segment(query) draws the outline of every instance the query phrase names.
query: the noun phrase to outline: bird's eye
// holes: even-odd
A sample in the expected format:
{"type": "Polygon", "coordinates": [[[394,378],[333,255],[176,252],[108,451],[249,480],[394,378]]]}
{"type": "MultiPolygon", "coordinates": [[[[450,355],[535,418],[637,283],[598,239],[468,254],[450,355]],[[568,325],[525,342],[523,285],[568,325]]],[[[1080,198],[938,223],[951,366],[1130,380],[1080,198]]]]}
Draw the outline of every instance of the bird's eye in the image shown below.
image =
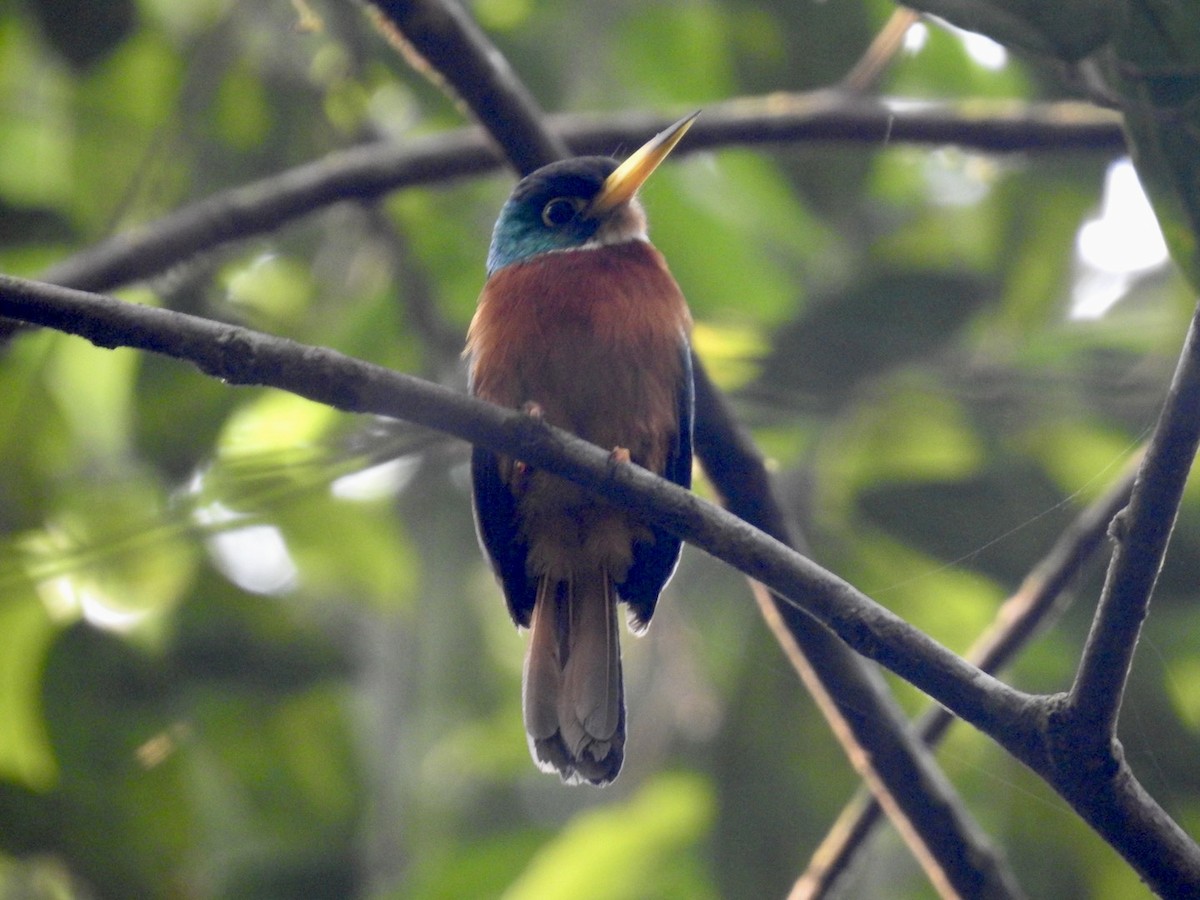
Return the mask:
{"type": "Polygon", "coordinates": [[[542,210],[542,219],[545,225],[552,228],[560,227],[569,223],[575,218],[582,206],[581,201],[577,198],[558,197],[549,201],[542,210]]]}

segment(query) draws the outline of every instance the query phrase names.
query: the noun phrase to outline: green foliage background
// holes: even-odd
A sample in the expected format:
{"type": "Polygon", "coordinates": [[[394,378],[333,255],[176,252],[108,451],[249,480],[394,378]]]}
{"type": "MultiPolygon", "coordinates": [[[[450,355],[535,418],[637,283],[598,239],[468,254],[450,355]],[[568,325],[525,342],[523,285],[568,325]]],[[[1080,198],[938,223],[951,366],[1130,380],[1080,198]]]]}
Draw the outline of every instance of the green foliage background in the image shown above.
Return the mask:
{"type": "MultiPolygon", "coordinates": [[[[626,641],[631,740],[626,772],[607,790],[567,789],[530,765],[519,721],[521,643],[474,545],[462,444],[397,425],[354,418],[268,391],[227,388],[171,361],[39,331],[20,335],[0,352],[0,897],[757,897],[782,895],[856,784],[853,774],[764,627],[740,577],[690,551],[647,638],[626,641]]],[[[1077,510],[1112,482],[1152,425],[1194,301],[1173,269],[1144,272],[1101,319],[1072,318],[1071,294],[1085,272],[1074,244],[1081,225],[1097,214],[1108,157],[1087,153],[987,156],[944,147],[819,145],[695,154],[660,172],[644,194],[654,231],[697,315],[696,346],[777,468],[779,487],[822,562],[955,649],[965,649],[1077,510]]],[[[457,112],[397,59],[350,4],[314,5],[324,29],[300,30],[294,5],[213,0],[25,0],[0,7],[0,270],[31,277],[73,252],[218,191],[380,136],[402,141],[459,125],[457,112]]],[[[208,253],[120,296],[230,320],[461,386],[458,350],[478,292],[491,222],[512,181],[503,175],[324,210],[276,233],[208,253]]],[[[560,0],[479,0],[469,6],[548,110],[690,109],[741,94],[828,86],[844,75],[894,8],[890,3],[800,3],[754,0],[587,4],[560,0]]],[[[1148,789],[1194,834],[1200,826],[1200,653],[1195,640],[1200,507],[1191,493],[1164,573],[1128,696],[1121,740],[1148,789]]],[[[1052,794],[983,737],[959,728],[939,758],[1032,897],[1141,897],[1136,876],[1052,794]]],[[[1076,97],[1076,86],[1046,60],[1013,57],[998,71],[975,63],[958,36],[933,28],[922,51],[899,57],[881,90],[913,99],[1076,97]]],[[[1030,648],[1010,677],[1023,687],[1050,691],[1068,685],[1097,591],[1098,565],[1061,622],[1030,648]]],[[[931,890],[894,835],[885,834],[855,876],[854,896],[929,897],[931,890]]],[[[922,699],[898,683],[899,696],[915,713],[922,699]]]]}

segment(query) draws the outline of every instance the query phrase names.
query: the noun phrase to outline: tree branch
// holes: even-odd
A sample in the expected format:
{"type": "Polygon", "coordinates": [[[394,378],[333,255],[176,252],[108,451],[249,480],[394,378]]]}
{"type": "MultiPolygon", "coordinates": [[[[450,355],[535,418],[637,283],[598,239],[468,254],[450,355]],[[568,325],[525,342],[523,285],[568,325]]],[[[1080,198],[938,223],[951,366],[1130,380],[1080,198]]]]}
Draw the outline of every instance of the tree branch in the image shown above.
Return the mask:
{"type": "Polygon", "coordinates": [[[456,3],[433,0],[370,0],[376,22],[411,61],[415,52],[418,70],[465,103],[504,151],[506,157],[521,176],[571,153],[560,136],[542,126],[543,112],[506,60],[493,46],[474,20],[456,3]]]}
{"type": "MultiPolygon", "coordinates": [[[[852,765],[877,798],[876,810],[884,807],[940,893],[950,896],[1019,896],[1020,890],[1004,862],[997,856],[931,755],[919,750],[907,722],[886,684],[829,631],[786,598],[751,581],[755,597],[769,626],[831,727],[852,765]]],[[[784,543],[797,545],[774,498],[762,456],[748,436],[737,427],[725,401],[702,367],[696,366],[697,407],[707,412],[696,420],[695,446],[711,482],[716,486],[727,509],[784,543]]]]}
{"type": "Polygon", "coordinates": [[[1183,492],[1200,440],[1200,307],[1194,314],[1167,399],[1134,485],[1128,508],[1113,522],[1112,534],[1116,545],[1105,584],[1068,703],[1068,713],[1098,741],[1114,741],[1121,701],[1140,631],[1175,522],[1183,492]]]}
{"type": "Polygon", "coordinates": [[[1010,728],[1031,698],[996,681],[842,580],[736,516],[636,466],[612,466],[609,454],[566,432],[444,387],[341,354],[226,323],[0,274],[0,314],[84,337],[101,348],[130,347],[189,361],[206,374],[230,384],[274,387],[350,413],[367,413],[410,421],[517,458],[573,481],[643,515],[789,598],[789,603],[821,620],[861,653],[878,661],[990,733],[1002,722],[1010,728]]]}
{"type": "MultiPolygon", "coordinates": [[[[1068,606],[1070,588],[1085,566],[1103,546],[1111,520],[1127,505],[1135,477],[1132,469],[1099,498],[1087,506],[1063,532],[1047,555],[1036,565],[1017,590],[1000,608],[992,624],[965,654],[966,659],[992,675],[1012,661],[1020,650],[1068,606]]],[[[809,867],[793,888],[790,900],[814,900],[828,895],[840,878],[847,872],[858,850],[865,844],[879,822],[882,810],[869,791],[861,790],[851,799],[811,858],[809,867]]],[[[913,728],[921,740],[931,747],[939,744],[955,718],[942,706],[932,706],[913,722],[913,728]]]]}
{"type": "MultiPolygon", "coordinates": [[[[498,171],[504,160],[479,127],[474,126],[402,143],[372,143],[338,151],[316,161],[211,196],[71,256],[42,274],[42,280],[86,290],[103,291],[159,274],[174,265],[228,243],[265,233],[334,203],[377,198],[398,189],[498,171]]],[[[1109,113],[1072,103],[1025,105],[974,103],[970,112],[955,105],[890,103],[831,92],[808,94],[777,94],[728,101],[706,108],[677,154],[749,145],[830,142],[876,146],[888,143],[952,144],[990,152],[1085,150],[1109,154],[1123,153],[1124,141],[1118,118],[1109,113]]],[[[547,127],[579,154],[606,153],[641,140],[670,123],[671,117],[649,113],[625,113],[603,116],[558,115],[548,117],[547,127]]]]}
{"type": "Polygon", "coordinates": [[[783,609],[800,609],[819,620],[859,653],[877,661],[985,733],[1042,776],[1160,893],[1180,897],[1200,895],[1200,849],[1143,789],[1120,756],[1104,767],[1068,767],[1070,744],[1078,735],[1059,695],[1041,698],[1017,691],[978,669],[846,582],[736,516],[636,466],[612,465],[609,453],[530,417],[331,351],[172,311],[141,306],[76,290],[0,275],[0,315],[86,337],[100,347],[131,347],[181,358],[227,383],[272,386],[343,410],[405,419],[518,458],[595,491],[716,556],[788,600],[783,609]]]}

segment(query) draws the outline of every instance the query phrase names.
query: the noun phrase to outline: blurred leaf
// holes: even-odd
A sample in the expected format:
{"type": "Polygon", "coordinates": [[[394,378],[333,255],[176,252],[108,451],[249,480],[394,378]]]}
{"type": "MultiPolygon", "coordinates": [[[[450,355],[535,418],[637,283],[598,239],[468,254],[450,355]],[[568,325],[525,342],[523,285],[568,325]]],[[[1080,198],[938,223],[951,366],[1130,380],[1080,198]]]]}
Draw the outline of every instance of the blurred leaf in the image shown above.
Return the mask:
{"type": "Polygon", "coordinates": [[[716,325],[705,322],[696,322],[692,334],[692,347],[702,359],[709,374],[721,390],[728,392],[738,389],[753,379],[758,372],[757,360],[767,349],[765,336],[755,329],[747,325],[741,326],[730,323],[716,325]]]}
{"type": "MultiPolygon", "coordinates": [[[[947,560],[946,548],[930,541],[922,542],[933,551],[928,555],[914,549],[913,535],[896,529],[886,537],[859,523],[860,542],[858,564],[861,586],[871,597],[914,623],[936,639],[962,653],[992,620],[1007,593],[1001,585],[976,571],[975,558],[947,560]]],[[[905,684],[901,689],[915,697],[918,692],[905,684]]],[[[866,517],[869,522],[876,518],[873,508],[866,517]]],[[[870,497],[873,507],[879,500],[870,497]]]]}
{"type": "Polygon", "coordinates": [[[309,266],[276,254],[260,254],[247,264],[239,266],[228,273],[226,288],[228,302],[260,328],[276,332],[285,331],[290,323],[304,315],[313,291],[309,266]]]}
{"type": "Polygon", "coordinates": [[[217,96],[216,121],[221,137],[232,147],[241,150],[248,150],[260,144],[270,131],[274,114],[267,97],[263,81],[243,63],[232,67],[224,74],[217,96]]]}
{"type": "Polygon", "coordinates": [[[161,669],[124,642],[81,624],[65,630],[52,647],[46,667],[43,691],[47,723],[61,772],[54,804],[56,823],[52,850],[69,858],[73,868],[101,895],[155,898],[175,896],[192,826],[185,781],[176,755],[147,757],[140,748],[169,730],[173,721],[169,705],[170,688],[161,669]]]}
{"type": "Polygon", "coordinates": [[[1168,247],[1195,289],[1200,289],[1200,73],[1200,18],[1193,2],[1182,0],[1127,0],[1128,20],[1117,41],[1118,73],[1126,125],[1132,140],[1138,175],[1154,204],[1168,247]]]}
{"type": "MultiPolygon", "coordinates": [[[[1016,54],[1007,54],[1002,66],[984,65],[969,52],[962,35],[927,21],[920,48],[899,56],[885,78],[889,93],[906,97],[945,97],[948,92],[974,98],[1010,98],[1027,96],[1031,88],[1024,65],[1016,54]]],[[[911,4],[915,10],[920,4],[911,4]]]]}
{"type": "Polygon", "coordinates": [[[697,779],[679,775],[659,775],[625,803],[576,817],[556,838],[540,850],[522,876],[503,893],[506,900],[568,896],[582,900],[608,898],[637,898],[649,896],[716,896],[705,891],[699,859],[681,851],[690,846],[708,828],[712,815],[712,799],[705,785],[697,779]]]}
{"type": "Polygon", "coordinates": [[[38,19],[40,26],[49,42],[69,63],[78,68],[87,68],[105,56],[132,32],[135,24],[136,6],[133,0],[108,0],[102,3],[93,3],[88,0],[33,0],[27,4],[38,19]]]}
{"type": "Polygon", "coordinates": [[[1014,463],[1007,469],[995,463],[987,471],[968,478],[925,483],[907,482],[883,483],[862,492],[857,501],[867,519],[905,543],[951,565],[981,571],[1004,583],[1015,584],[1042,549],[1048,547],[1068,517],[1064,510],[1054,517],[1044,515],[1059,508],[1061,496],[1040,472],[1023,463],[1014,463]]]}
{"type": "Polygon", "coordinates": [[[1195,732],[1200,732],[1200,657],[1193,655],[1175,660],[1170,666],[1167,684],[1171,698],[1182,721],[1195,732]]]}
{"type": "Polygon", "coordinates": [[[87,462],[93,465],[114,465],[127,451],[131,429],[132,389],[142,355],[130,349],[102,350],[77,339],[63,336],[47,364],[45,374],[46,384],[80,446],[86,447],[91,457],[87,462]]]}
{"type": "Polygon", "coordinates": [[[272,451],[302,453],[321,441],[331,428],[340,421],[341,414],[332,408],[289,393],[277,391],[264,391],[248,402],[242,404],[226,421],[223,434],[219,437],[219,453],[230,459],[260,457],[272,451]]]}
{"type": "Polygon", "coordinates": [[[957,403],[946,397],[932,396],[918,378],[907,390],[901,385],[874,404],[860,408],[855,416],[847,416],[827,438],[828,451],[837,455],[829,463],[838,483],[861,488],[886,482],[909,483],[967,477],[979,471],[986,459],[986,449],[957,403]]]}
{"type": "Polygon", "coordinates": [[[73,144],[74,193],[71,209],[75,219],[96,234],[104,234],[116,220],[139,221],[164,211],[187,182],[189,156],[183,148],[163,146],[161,129],[174,113],[183,62],[162,35],[144,30],[128,40],[78,85],[75,102],[92,117],[73,144]]]}
{"type": "Polygon", "coordinates": [[[1073,62],[1096,50],[1110,38],[1116,29],[1120,13],[1119,0],[1071,0],[1049,4],[1034,0],[917,0],[909,4],[915,9],[939,16],[964,29],[985,34],[1001,43],[1073,62]]]}
{"type": "Polygon", "coordinates": [[[386,502],[352,503],[325,496],[314,496],[306,501],[292,504],[281,510],[277,520],[297,565],[299,580],[306,590],[352,602],[370,602],[387,608],[411,602],[421,571],[420,562],[386,502]],[[334,543],[329,540],[330,534],[338,536],[334,543]]]}
{"type": "Polygon", "coordinates": [[[729,151],[711,163],[701,159],[656,175],[643,194],[653,239],[668,260],[695,313],[768,326],[788,318],[799,305],[796,271],[805,259],[819,259],[828,237],[791,193],[775,165],[742,151],[729,151]]]}
{"type": "Polygon", "coordinates": [[[75,486],[52,513],[43,528],[18,535],[5,550],[19,567],[14,571],[0,570],[0,585],[26,585],[37,592],[55,617],[68,622],[82,616],[98,626],[125,632],[147,628],[151,634],[191,584],[196,559],[194,548],[184,540],[177,522],[164,520],[162,497],[156,484],[133,475],[101,485],[75,486]]]}
{"type": "Polygon", "coordinates": [[[186,683],[209,688],[216,694],[228,695],[239,690],[271,698],[304,691],[323,681],[346,677],[352,666],[343,649],[333,645],[319,629],[298,619],[276,601],[238,595],[227,587],[206,583],[202,602],[194,598],[180,609],[170,647],[173,664],[186,683]]]}
{"type": "Polygon", "coordinates": [[[953,338],[954,334],[977,310],[991,300],[994,288],[982,279],[965,273],[911,270],[881,271],[850,286],[845,292],[824,298],[812,306],[798,322],[776,331],[772,352],[765,362],[760,380],[761,388],[781,403],[801,407],[844,403],[863,381],[908,362],[925,359],[953,338]]]}
{"type": "Polygon", "coordinates": [[[45,790],[51,786],[57,776],[57,769],[42,719],[40,684],[45,654],[57,629],[42,605],[32,593],[14,594],[10,589],[0,604],[0,738],[0,779],[10,780],[36,790],[45,790]]]}
{"type": "Polygon", "coordinates": [[[728,10],[709,0],[700,0],[691,5],[686,16],[679,16],[679,10],[670,6],[647,5],[638,9],[636,15],[625,15],[616,44],[620,49],[612,75],[642,96],[652,105],[669,105],[721,97],[730,91],[732,74],[727,39],[730,26],[728,10]]]}
{"type": "Polygon", "coordinates": [[[8,113],[0,117],[0,195],[10,204],[20,207],[39,205],[52,207],[63,204],[70,199],[72,188],[71,158],[73,139],[69,105],[70,81],[56,66],[39,54],[34,38],[21,19],[10,15],[0,20],[0,95],[6,98],[8,113]]]}

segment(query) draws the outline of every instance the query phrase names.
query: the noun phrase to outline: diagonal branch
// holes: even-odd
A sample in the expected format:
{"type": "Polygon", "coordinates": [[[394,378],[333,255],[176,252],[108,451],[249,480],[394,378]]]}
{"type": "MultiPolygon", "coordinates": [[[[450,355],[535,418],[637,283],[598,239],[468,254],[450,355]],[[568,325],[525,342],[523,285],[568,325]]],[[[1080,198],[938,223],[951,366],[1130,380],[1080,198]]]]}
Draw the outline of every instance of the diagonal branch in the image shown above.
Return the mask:
{"type": "Polygon", "coordinates": [[[394,41],[422,73],[458,97],[467,105],[500,146],[519,174],[523,174],[571,154],[562,138],[542,125],[543,112],[501,53],[497,52],[475,21],[456,3],[437,0],[370,0],[376,24],[394,41]]]}
{"type": "Polygon", "coordinates": [[[1039,774],[1142,875],[1153,889],[1167,896],[1200,896],[1200,849],[1146,792],[1119,755],[1106,766],[1065,768],[1063,750],[1076,735],[1061,728],[1062,698],[1029,696],[997,681],[837,577],[741,519],[636,466],[611,466],[609,453],[520,413],[505,410],[433,384],[319,348],[168,310],[146,307],[66,288],[0,275],[0,315],[86,337],[100,347],[130,346],[193,362],[203,371],[228,383],[272,386],[347,411],[402,418],[523,459],[537,467],[569,479],[649,519],[735,567],[799,608],[823,623],[860,654],[876,660],[985,733],[1039,774]]]}
{"type": "Polygon", "coordinates": [[[731,513],[636,466],[612,466],[610,454],[566,432],[439,385],[322,348],[175,311],[126,302],[114,298],[0,274],[0,315],[84,337],[101,348],[131,347],[190,362],[206,374],[230,384],[274,387],[347,412],[387,416],[432,428],[509,455],[576,482],[657,523],[789,598],[789,603],[822,621],[862,654],[879,661],[990,734],[1029,720],[1026,710],[1033,699],[993,679],[836,576],[731,513]]]}
{"type": "Polygon", "coordinates": [[[1183,491],[1200,443],[1200,307],[1194,314],[1167,399],[1139,472],[1127,509],[1113,522],[1112,534],[1116,545],[1100,601],[1068,701],[1068,713],[1099,742],[1113,742],[1123,693],[1141,628],[1176,519],[1183,491]]]}
{"type": "MultiPolygon", "coordinates": [[[[1069,604],[1071,585],[1104,544],[1110,522],[1127,505],[1134,479],[1132,468],[1103,495],[1081,511],[1011,597],[1000,608],[991,627],[980,636],[964,657],[992,675],[1010,663],[1035,635],[1046,628],[1069,604]]],[[[860,790],[845,808],[811,858],[808,868],[791,892],[791,900],[805,900],[828,896],[880,821],[882,809],[868,791],[860,790]]],[[[955,718],[942,706],[933,706],[915,720],[913,726],[920,739],[931,747],[938,745],[955,718]]]]}
{"type": "MultiPolygon", "coordinates": [[[[985,896],[1020,895],[1014,879],[993,851],[931,755],[921,750],[885,683],[828,631],[786,598],[752,581],[753,592],[767,623],[828,722],[852,764],[897,827],[931,879],[945,895],[959,894],[985,896]]],[[[697,406],[709,414],[697,417],[696,449],[726,508],[784,543],[795,544],[772,492],[763,459],[752,441],[738,428],[724,400],[701,367],[696,367],[697,406]]]]}

